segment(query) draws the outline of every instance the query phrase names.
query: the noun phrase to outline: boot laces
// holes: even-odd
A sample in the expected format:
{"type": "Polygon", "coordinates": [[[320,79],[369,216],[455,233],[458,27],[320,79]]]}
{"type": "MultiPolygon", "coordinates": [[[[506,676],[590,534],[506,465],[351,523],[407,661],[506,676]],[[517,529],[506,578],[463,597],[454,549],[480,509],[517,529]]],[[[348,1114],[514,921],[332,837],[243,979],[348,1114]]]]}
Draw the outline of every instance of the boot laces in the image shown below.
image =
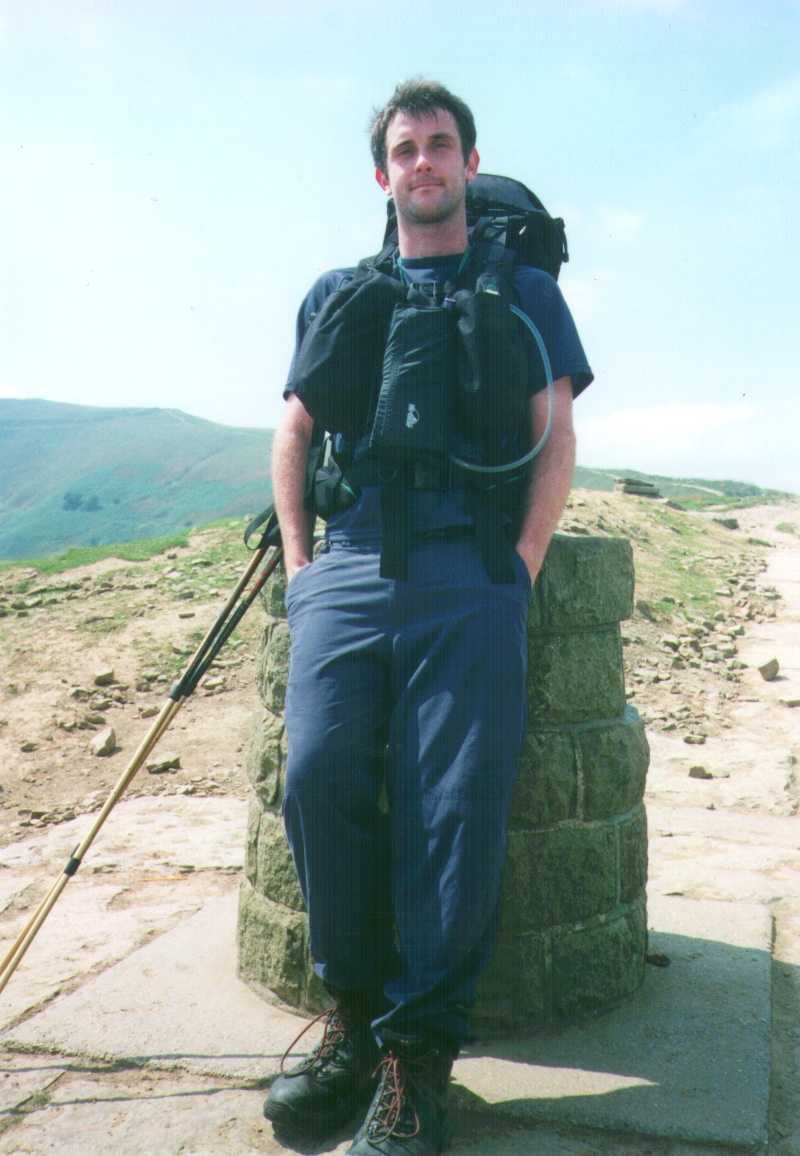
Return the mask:
{"type": "Polygon", "coordinates": [[[288,1046],[281,1059],[279,1072],[283,1073],[286,1060],[297,1044],[314,1025],[324,1020],[324,1030],[322,1038],[313,1050],[292,1071],[297,1074],[314,1069],[334,1057],[337,1050],[347,1037],[347,1027],[337,1007],[333,1006],[319,1014],[306,1025],[288,1046]]]}
{"type": "Polygon", "coordinates": [[[413,1068],[419,1065],[389,1050],[373,1074],[382,1068],[377,1103],[367,1128],[367,1134],[371,1140],[378,1142],[394,1137],[398,1139],[411,1139],[420,1133],[420,1122],[418,1114],[408,1095],[408,1082],[413,1083],[413,1068]],[[408,1123],[410,1113],[413,1117],[410,1122],[411,1130],[403,1130],[408,1123]]]}

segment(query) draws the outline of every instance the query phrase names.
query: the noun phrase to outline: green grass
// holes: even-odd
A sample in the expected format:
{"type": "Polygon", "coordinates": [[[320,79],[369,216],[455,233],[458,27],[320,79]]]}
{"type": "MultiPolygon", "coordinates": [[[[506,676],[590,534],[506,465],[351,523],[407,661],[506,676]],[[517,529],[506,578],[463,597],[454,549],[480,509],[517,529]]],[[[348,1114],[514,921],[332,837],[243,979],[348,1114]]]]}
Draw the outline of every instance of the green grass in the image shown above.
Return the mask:
{"type": "Polygon", "coordinates": [[[0,573],[22,568],[35,569],[38,573],[48,575],[60,573],[109,558],[114,558],[126,561],[145,561],[168,550],[189,545],[187,534],[174,534],[129,542],[89,547],[74,547],[61,554],[39,559],[24,559],[0,562],[0,573]]]}
{"type": "Polygon", "coordinates": [[[800,527],[797,523],[783,522],[779,522],[775,527],[776,530],[780,532],[800,536],[800,527]]]}

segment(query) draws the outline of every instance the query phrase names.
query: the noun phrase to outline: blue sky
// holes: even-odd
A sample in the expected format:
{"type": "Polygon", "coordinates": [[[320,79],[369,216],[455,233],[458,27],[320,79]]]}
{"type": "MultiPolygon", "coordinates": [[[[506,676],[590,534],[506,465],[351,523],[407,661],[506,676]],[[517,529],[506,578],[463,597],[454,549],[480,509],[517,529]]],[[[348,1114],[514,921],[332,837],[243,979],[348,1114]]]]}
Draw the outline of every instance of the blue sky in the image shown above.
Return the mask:
{"type": "Polygon", "coordinates": [[[281,5],[236,1],[25,0],[1,10],[0,240],[4,269],[0,314],[0,396],[46,398],[85,404],[173,407],[231,425],[274,426],[279,416],[297,305],[317,273],[377,250],[382,235],[385,199],[373,180],[366,133],[370,109],[387,98],[397,80],[420,73],[442,80],[470,103],[476,115],[482,168],[523,179],[567,225],[571,257],[560,278],[597,378],[576,406],[580,464],[743,479],[800,491],[797,388],[800,167],[800,7],[797,3],[696,0],[586,0],[570,3],[406,3],[392,7],[359,0],[281,5]]]}

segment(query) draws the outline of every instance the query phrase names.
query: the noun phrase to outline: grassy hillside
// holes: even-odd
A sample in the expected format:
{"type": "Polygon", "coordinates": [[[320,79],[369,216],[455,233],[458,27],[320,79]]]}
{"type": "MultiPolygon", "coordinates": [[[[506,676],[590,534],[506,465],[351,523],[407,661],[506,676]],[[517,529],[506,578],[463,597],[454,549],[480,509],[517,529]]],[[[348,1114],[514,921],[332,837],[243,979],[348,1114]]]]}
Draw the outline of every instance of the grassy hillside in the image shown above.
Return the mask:
{"type": "Polygon", "coordinates": [[[170,534],[217,519],[257,511],[269,502],[268,466],[272,434],[268,431],[227,427],[169,409],[84,407],[40,400],[0,400],[0,557],[15,558],[52,554],[74,546],[88,546],[170,534]]]}
{"type": "MultiPolygon", "coordinates": [[[[223,426],[171,409],[86,407],[38,400],[0,400],[0,558],[17,559],[59,554],[67,550],[178,534],[216,520],[256,512],[270,501],[269,468],[272,432],[223,426]]],[[[655,482],[663,496],[679,499],[684,505],[731,504],[770,500],[778,495],[747,483],[698,479],[676,479],[629,470],[576,468],[574,487],[611,492],[616,476],[624,475],[655,482]]]]}

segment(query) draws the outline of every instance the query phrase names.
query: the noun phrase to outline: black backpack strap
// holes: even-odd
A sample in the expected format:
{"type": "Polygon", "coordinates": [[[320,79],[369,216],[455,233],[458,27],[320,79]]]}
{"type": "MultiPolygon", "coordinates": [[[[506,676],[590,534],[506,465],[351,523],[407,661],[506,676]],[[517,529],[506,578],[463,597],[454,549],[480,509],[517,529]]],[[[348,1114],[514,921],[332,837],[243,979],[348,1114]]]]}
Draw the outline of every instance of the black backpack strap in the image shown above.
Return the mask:
{"type": "Polygon", "coordinates": [[[404,474],[408,467],[404,464],[397,467],[397,473],[384,481],[380,489],[381,543],[380,577],[404,581],[408,578],[408,557],[411,546],[412,495],[404,474]]]}
{"type": "Polygon", "coordinates": [[[390,275],[394,274],[395,258],[397,247],[395,241],[387,240],[378,254],[361,259],[356,269],[366,271],[375,271],[390,275]]]}
{"type": "Polygon", "coordinates": [[[467,508],[473,519],[478,547],[482,561],[493,584],[513,584],[516,580],[516,575],[513,556],[514,548],[503,524],[498,506],[491,492],[470,489],[466,493],[465,499],[467,508]]]}

